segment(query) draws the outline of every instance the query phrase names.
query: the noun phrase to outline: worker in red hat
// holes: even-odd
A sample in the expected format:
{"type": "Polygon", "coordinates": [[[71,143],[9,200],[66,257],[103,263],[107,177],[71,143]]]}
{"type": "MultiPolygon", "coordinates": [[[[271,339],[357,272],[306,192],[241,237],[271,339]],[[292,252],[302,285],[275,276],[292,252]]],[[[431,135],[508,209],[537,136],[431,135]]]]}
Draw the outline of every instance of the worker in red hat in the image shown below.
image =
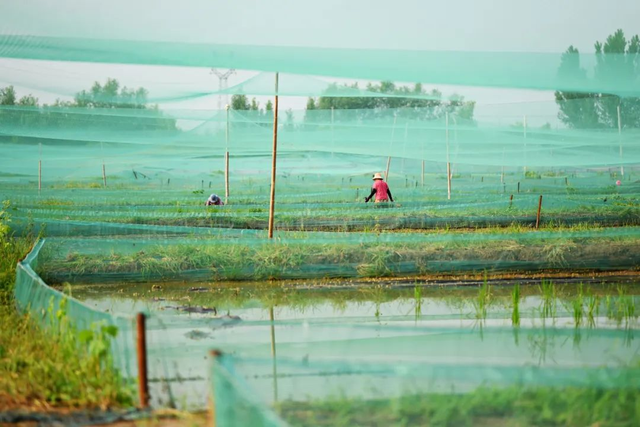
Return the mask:
{"type": "Polygon", "coordinates": [[[383,202],[394,201],[388,186],[386,182],[383,179],[381,173],[375,173],[373,177],[374,182],[372,186],[371,194],[364,199],[366,204],[375,194],[375,203],[383,202]]]}

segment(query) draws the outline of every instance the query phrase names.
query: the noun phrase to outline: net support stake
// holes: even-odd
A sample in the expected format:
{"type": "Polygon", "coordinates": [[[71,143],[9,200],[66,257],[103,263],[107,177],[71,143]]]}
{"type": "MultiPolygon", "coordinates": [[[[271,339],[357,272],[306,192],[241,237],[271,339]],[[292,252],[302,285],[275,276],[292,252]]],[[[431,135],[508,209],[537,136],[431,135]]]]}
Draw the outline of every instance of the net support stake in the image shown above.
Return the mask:
{"type": "Polygon", "coordinates": [[[136,318],[137,322],[137,353],[138,365],[139,389],[140,407],[144,409],[148,408],[149,404],[148,384],[147,375],[147,362],[146,339],[146,318],[144,313],[138,313],[136,318]]]}
{"type": "Polygon", "coordinates": [[[389,173],[391,158],[391,156],[388,156],[387,164],[386,169],[385,175],[385,179],[388,183],[389,179],[389,173]]]}
{"type": "MultiPolygon", "coordinates": [[[[215,384],[211,387],[208,401],[208,405],[210,421],[209,426],[216,427],[217,423],[216,422],[215,397],[215,385],[215,384]]],[[[222,352],[216,349],[212,349],[214,350],[210,350],[209,354],[214,363],[218,358],[222,356],[222,352]]]]}
{"type": "Polygon", "coordinates": [[[524,143],[524,147],[525,165],[523,169],[525,175],[526,175],[527,169],[526,163],[527,155],[527,117],[525,114],[523,117],[523,131],[524,143]]]}
{"type": "Polygon", "coordinates": [[[39,156],[38,175],[38,189],[39,193],[41,192],[42,178],[42,170],[41,166],[42,158],[42,143],[39,143],[39,156]]]}
{"type": "Polygon", "coordinates": [[[509,208],[513,207],[512,206],[513,198],[513,194],[510,195],[510,199],[509,208]]]}
{"type": "Polygon", "coordinates": [[[228,202],[229,194],[229,111],[230,107],[228,104],[225,106],[226,112],[226,122],[225,139],[226,143],[225,160],[225,204],[229,203],[228,202]]]}
{"type": "Polygon", "coordinates": [[[356,201],[358,201],[359,197],[359,188],[356,188],[356,201]]]}
{"type": "Polygon", "coordinates": [[[448,111],[445,115],[445,125],[446,145],[447,167],[447,190],[448,200],[452,199],[451,198],[451,168],[449,154],[449,116],[448,111]]]}
{"type": "Polygon", "coordinates": [[[517,193],[520,193],[520,182],[518,182],[517,185],[517,193]]]}
{"type": "Polygon", "coordinates": [[[539,197],[539,201],[536,218],[536,229],[538,229],[539,228],[541,212],[542,202],[543,197],[541,194],[539,197]]]}
{"type": "Polygon", "coordinates": [[[107,187],[106,170],[106,169],[104,161],[103,162],[102,167],[103,185],[105,189],[107,187]]]}
{"type": "Polygon", "coordinates": [[[624,167],[622,163],[623,151],[622,146],[621,133],[622,129],[621,116],[621,109],[620,104],[618,104],[617,109],[618,126],[619,146],[619,152],[621,164],[620,165],[620,171],[622,176],[624,176],[624,167]]]}
{"type": "Polygon", "coordinates": [[[279,73],[276,71],[275,78],[275,95],[274,110],[273,133],[272,169],[271,174],[270,204],[269,212],[268,233],[268,238],[273,239],[274,218],[275,200],[276,169],[277,149],[277,137],[278,115],[278,87],[279,73]]]}
{"type": "Polygon", "coordinates": [[[276,347],[275,328],[274,321],[275,319],[273,306],[271,306],[269,311],[270,321],[271,345],[272,365],[273,381],[273,385],[274,401],[277,402],[278,400],[278,390],[277,375],[276,352],[276,347]]]}

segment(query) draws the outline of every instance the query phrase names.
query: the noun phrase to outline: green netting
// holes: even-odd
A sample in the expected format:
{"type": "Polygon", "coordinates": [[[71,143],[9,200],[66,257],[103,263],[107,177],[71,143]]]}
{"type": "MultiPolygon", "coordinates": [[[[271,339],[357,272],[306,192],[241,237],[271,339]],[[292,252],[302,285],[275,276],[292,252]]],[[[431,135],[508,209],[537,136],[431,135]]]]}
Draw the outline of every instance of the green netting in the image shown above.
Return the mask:
{"type": "MultiPolygon", "coordinates": [[[[592,421],[633,426],[639,415],[634,403],[640,390],[640,372],[624,333],[602,332],[578,333],[579,341],[575,340],[575,331],[559,329],[535,329],[509,330],[497,328],[474,330],[404,327],[357,327],[348,335],[350,339],[342,341],[347,326],[335,326],[325,334],[320,326],[313,324],[306,326],[309,340],[302,343],[288,342],[291,338],[280,338],[276,356],[250,357],[260,351],[244,347],[234,359],[232,371],[225,371],[224,382],[215,370],[211,380],[215,386],[214,401],[226,407],[245,408],[247,399],[256,394],[262,396],[262,410],[256,410],[255,399],[246,413],[255,418],[257,412],[270,418],[272,407],[292,425],[314,425],[318,423],[348,425],[352,423],[402,425],[408,420],[433,425],[475,425],[481,421],[535,423],[542,410],[547,423],[557,422],[572,413],[574,418],[568,424],[592,421]],[[244,393],[240,396],[233,392],[220,394],[217,385],[233,381],[226,377],[231,373],[243,385],[244,393]],[[614,348],[617,355],[627,352],[628,356],[613,361],[602,353],[603,348],[614,348]],[[610,412],[601,408],[608,404],[610,412]],[[472,353],[463,350],[474,348],[472,353]]],[[[235,425],[233,414],[216,413],[218,425],[235,425]]],[[[290,325],[280,332],[296,331],[296,325],[290,325]]],[[[269,350],[263,346],[262,354],[269,350]]]]}
{"type": "Polygon", "coordinates": [[[210,374],[211,391],[215,417],[214,424],[221,426],[236,426],[245,425],[269,427],[284,426],[286,425],[271,411],[264,407],[258,399],[252,396],[252,392],[242,377],[237,374],[233,362],[233,358],[226,355],[221,355],[212,359],[210,374]]]}
{"type": "Polygon", "coordinates": [[[40,240],[26,258],[18,264],[14,294],[16,303],[20,310],[30,313],[32,317],[44,325],[61,320],[56,316],[61,308],[64,299],[64,312],[68,318],[72,327],[79,333],[83,331],[91,331],[94,327],[109,326],[114,326],[118,329],[116,336],[110,339],[110,351],[116,367],[125,379],[135,378],[137,372],[135,363],[134,318],[118,314],[112,314],[93,309],[85,304],[47,285],[38,275],[35,271],[40,263],[40,252],[46,240],[40,240]]]}

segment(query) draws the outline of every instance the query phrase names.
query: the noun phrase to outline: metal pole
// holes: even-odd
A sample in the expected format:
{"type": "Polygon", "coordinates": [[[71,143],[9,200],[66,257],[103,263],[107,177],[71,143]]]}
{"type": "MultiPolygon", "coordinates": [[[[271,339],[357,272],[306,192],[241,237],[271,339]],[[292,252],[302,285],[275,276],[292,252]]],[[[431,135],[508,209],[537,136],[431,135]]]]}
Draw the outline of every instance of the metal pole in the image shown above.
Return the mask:
{"type": "Polygon", "coordinates": [[[624,167],[622,163],[622,159],[623,153],[621,135],[622,128],[621,117],[621,108],[620,103],[617,107],[618,125],[619,147],[619,154],[621,162],[620,169],[621,175],[624,176],[624,167]]]}
{"type": "Polygon", "coordinates": [[[146,330],[145,326],[146,320],[144,313],[137,313],[137,353],[138,365],[139,387],[140,408],[148,408],[149,402],[147,372],[147,362],[146,339],[146,330]]]}
{"type": "Polygon", "coordinates": [[[451,198],[451,168],[449,154],[449,116],[448,111],[445,115],[445,119],[446,141],[446,146],[447,168],[447,188],[448,200],[452,199],[451,198]]]}
{"type": "Polygon", "coordinates": [[[228,104],[225,106],[226,112],[226,124],[225,139],[226,143],[225,160],[225,204],[229,203],[228,202],[229,194],[229,111],[230,107],[228,104]]]}
{"type": "Polygon", "coordinates": [[[274,111],[273,134],[272,170],[271,175],[270,204],[268,230],[268,237],[269,239],[273,238],[274,215],[275,201],[276,168],[277,148],[278,102],[278,83],[279,75],[276,71],[275,80],[275,94],[274,111]]]}
{"type": "Polygon", "coordinates": [[[539,203],[537,212],[536,221],[536,229],[540,228],[539,227],[541,211],[542,201],[543,197],[541,194],[539,198],[539,203]]]}

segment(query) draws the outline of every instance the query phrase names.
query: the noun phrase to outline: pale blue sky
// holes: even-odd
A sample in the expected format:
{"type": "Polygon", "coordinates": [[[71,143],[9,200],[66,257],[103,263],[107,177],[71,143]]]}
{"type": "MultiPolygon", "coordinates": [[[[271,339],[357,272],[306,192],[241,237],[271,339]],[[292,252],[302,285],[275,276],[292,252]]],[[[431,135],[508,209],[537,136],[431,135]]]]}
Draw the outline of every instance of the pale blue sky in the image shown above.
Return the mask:
{"type": "MultiPolygon", "coordinates": [[[[216,1],[204,0],[160,1],[156,0],[113,0],[109,2],[90,0],[32,0],[22,2],[2,1],[0,5],[0,33],[171,41],[340,47],[403,49],[562,52],[570,43],[584,52],[592,52],[594,41],[603,39],[618,28],[624,29],[627,35],[640,33],[640,1],[636,0],[495,0],[489,1],[467,0],[396,0],[392,2],[364,0],[276,0],[270,1],[250,0],[216,1]]],[[[30,92],[47,102],[90,86],[93,81],[115,77],[128,86],[145,86],[154,94],[173,88],[187,88],[204,91],[217,89],[217,80],[207,69],[127,66],[112,64],[59,63],[0,59],[0,85],[15,84],[21,93],[30,92]]],[[[455,91],[479,102],[478,113],[482,113],[482,104],[545,100],[552,107],[552,94],[548,92],[440,87],[446,95],[455,91]]],[[[162,104],[166,108],[217,108],[217,97],[207,97],[177,104],[162,104]]],[[[282,99],[282,108],[304,108],[305,98],[282,99]]],[[[233,85],[251,76],[251,72],[239,72],[228,81],[233,85]]],[[[553,117],[555,113],[550,108],[546,114],[553,117]]]]}

